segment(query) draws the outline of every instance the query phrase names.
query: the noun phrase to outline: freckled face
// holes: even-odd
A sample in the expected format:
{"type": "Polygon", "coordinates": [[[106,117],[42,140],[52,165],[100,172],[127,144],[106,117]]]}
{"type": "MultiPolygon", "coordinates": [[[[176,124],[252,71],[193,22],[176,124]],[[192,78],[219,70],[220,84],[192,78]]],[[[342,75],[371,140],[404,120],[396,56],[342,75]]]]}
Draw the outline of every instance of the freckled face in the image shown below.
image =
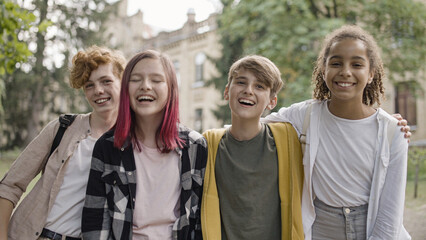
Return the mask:
{"type": "Polygon", "coordinates": [[[113,67],[111,63],[107,63],[99,66],[96,70],[92,71],[88,81],[83,85],[83,89],[86,98],[89,103],[93,109],[94,112],[99,113],[105,113],[111,111],[117,111],[118,109],[120,92],[121,82],[119,78],[113,74],[113,67]]]}
{"type": "Polygon", "coordinates": [[[337,100],[342,101],[351,101],[362,102],[363,92],[367,84],[372,82],[373,74],[370,70],[370,64],[367,52],[367,48],[361,40],[348,38],[335,43],[331,46],[329,55],[326,61],[324,76],[326,84],[331,93],[331,101],[337,100]]]}

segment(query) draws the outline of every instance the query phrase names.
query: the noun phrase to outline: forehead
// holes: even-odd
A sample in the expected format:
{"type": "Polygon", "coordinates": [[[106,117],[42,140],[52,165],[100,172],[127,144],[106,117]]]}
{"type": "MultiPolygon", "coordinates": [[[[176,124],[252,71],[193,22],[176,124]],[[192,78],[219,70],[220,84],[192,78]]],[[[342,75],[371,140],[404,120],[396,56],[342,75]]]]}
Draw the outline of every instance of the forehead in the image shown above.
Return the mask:
{"type": "Polygon", "coordinates": [[[164,70],[162,63],[160,59],[150,58],[145,58],[141,60],[140,60],[134,67],[132,71],[132,75],[139,74],[150,74],[165,75],[164,70]]]}
{"type": "Polygon", "coordinates": [[[108,64],[103,64],[98,66],[98,68],[92,71],[87,81],[95,81],[105,77],[116,78],[114,74],[113,69],[112,63],[106,63],[108,64]]]}
{"type": "Polygon", "coordinates": [[[367,48],[364,42],[358,39],[347,38],[340,41],[335,42],[330,46],[330,50],[328,58],[339,56],[337,57],[355,57],[355,56],[367,58],[367,48]]]}

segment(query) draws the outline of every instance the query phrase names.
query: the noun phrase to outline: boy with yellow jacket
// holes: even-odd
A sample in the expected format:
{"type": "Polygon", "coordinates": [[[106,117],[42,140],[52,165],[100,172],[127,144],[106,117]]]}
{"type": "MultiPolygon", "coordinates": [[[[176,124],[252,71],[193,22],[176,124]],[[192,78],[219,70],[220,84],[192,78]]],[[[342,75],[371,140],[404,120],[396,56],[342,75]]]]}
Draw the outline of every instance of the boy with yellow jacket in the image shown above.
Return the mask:
{"type": "Polygon", "coordinates": [[[304,238],[301,215],[301,199],[303,179],[302,154],[296,131],[289,123],[274,123],[266,124],[260,123],[260,118],[265,109],[273,109],[277,102],[277,94],[283,85],[278,68],[268,59],[264,57],[254,55],[242,58],[232,65],[229,72],[228,83],[224,92],[224,97],[230,103],[232,126],[227,129],[217,129],[205,131],[204,135],[208,143],[208,161],[206,169],[201,213],[203,238],[207,240],[228,239],[259,239],[278,240],[291,239],[295,240],[304,238]]]}

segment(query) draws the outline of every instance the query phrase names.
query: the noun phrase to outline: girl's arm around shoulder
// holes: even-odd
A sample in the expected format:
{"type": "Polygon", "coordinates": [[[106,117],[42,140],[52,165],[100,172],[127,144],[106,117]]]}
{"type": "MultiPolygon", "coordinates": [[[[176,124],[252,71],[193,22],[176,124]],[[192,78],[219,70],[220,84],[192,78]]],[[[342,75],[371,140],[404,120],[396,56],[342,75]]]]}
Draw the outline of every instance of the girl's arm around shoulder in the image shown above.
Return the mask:
{"type": "Polygon", "coordinates": [[[86,195],[82,215],[82,234],[84,239],[107,239],[111,233],[106,233],[112,229],[104,229],[109,227],[111,224],[111,218],[109,217],[109,213],[107,201],[107,192],[106,185],[102,177],[105,172],[105,166],[111,159],[107,156],[111,156],[110,151],[119,151],[113,145],[112,131],[109,131],[99,138],[94,146],[91,163],[91,167],[86,190],[86,195]]]}
{"type": "Polygon", "coordinates": [[[377,216],[371,239],[399,239],[399,235],[402,230],[402,223],[404,207],[407,169],[407,161],[408,143],[404,137],[404,133],[399,131],[400,126],[395,126],[393,130],[394,134],[391,140],[388,134],[393,131],[388,131],[382,135],[387,136],[388,139],[382,139],[384,145],[388,145],[388,151],[382,152],[381,151],[380,156],[382,163],[386,168],[386,173],[383,177],[384,181],[382,192],[380,198],[377,216]]]}
{"type": "Polygon", "coordinates": [[[294,126],[297,131],[301,132],[304,119],[307,108],[312,104],[319,104],[322,102],[315,100],[311,99],[301,102],[292,104],[290,107],[284,107],[280,108],[278,112],[275,112],[270,114],[264,118],[261,119],[261,122],[289,122],[294,126]]]}

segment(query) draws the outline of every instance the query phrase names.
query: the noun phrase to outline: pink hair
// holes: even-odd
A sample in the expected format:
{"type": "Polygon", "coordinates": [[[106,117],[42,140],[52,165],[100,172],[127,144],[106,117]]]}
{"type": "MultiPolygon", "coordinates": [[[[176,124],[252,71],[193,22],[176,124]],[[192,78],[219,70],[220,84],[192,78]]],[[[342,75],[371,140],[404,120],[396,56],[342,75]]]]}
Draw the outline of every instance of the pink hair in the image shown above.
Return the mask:
{"type": "Polygon", "coordinates": [[[164,116],[160,125],[156,132],[157,147],[160,152],[167,153],[177,147],[182,147],[184,142],[178,135],[179,112],[178,93],[178,89],[176,75],[173,65],[169,57],[154,50],[146,50],[135,55],[128,63],[124,71],[122,81],[121,88],[119,110],[114,135],[114,146],[120,149],[128,138],[136,145],[139,152],[141,149],[136,137],[135,126],[135,112],[130,108],[129,89],[129,84],[130,76],[136,64],[143,59],[147,58],[152,59],[158,59],[161,61],[168,84],[168,99],[165,108],[164,116]],[[160,140],[164,147],[162,150],[158,144],[159,140],[160,140]]]}

